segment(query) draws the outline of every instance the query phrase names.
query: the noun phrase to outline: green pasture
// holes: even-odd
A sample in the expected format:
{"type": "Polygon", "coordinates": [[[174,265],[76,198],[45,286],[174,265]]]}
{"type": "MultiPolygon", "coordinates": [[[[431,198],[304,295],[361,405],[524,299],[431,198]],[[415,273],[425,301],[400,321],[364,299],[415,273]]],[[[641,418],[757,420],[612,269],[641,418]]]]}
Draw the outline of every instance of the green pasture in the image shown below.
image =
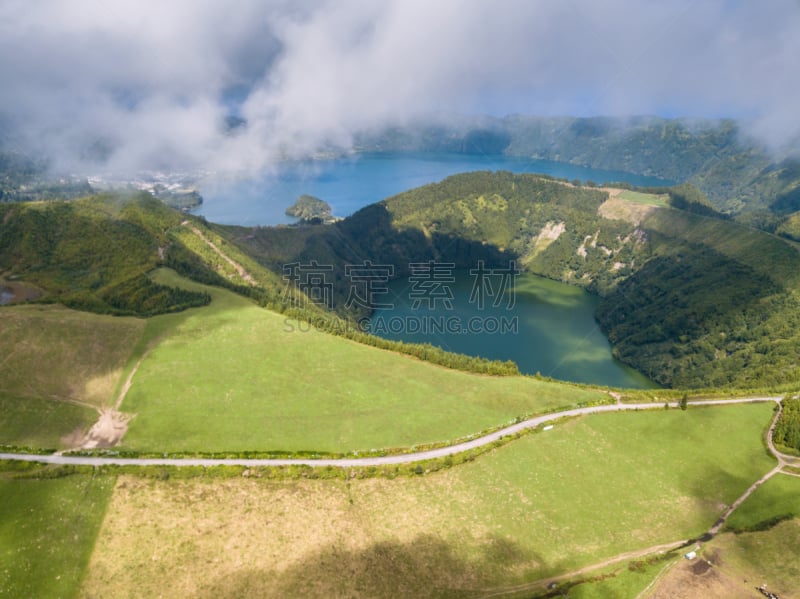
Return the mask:
{"type": "Polygon", "coordinates": [[[156,277],[157,282],[205,289],[214,299],[209,307],[149,318],[144,336],[131,362],[152,346],[140,365],[121,410],[137,414],[123,442],[126,448],[144,451],[185,451],[304,450],[337,452],[411,446],[423,443],[444,442],[508,422],[516,417],[608,398],[605,394],[568,385],[543,382],[527,377],[490,377],[455,371],[323,333],[269,311],[227,291],[178,280],[171,271],[160,270],[156,277]]]}

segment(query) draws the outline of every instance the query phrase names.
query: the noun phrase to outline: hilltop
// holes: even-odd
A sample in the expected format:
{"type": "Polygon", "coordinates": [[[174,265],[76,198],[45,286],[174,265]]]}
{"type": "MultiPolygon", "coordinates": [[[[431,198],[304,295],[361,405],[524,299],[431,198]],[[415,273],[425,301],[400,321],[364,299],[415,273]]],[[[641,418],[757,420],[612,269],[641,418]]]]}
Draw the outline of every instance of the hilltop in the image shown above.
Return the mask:
{"type": "Polygon", "coordinates": [[[405,276],[408,264],[432,259],[456,263],[457,267],[470,267],[479,259],[495,265],[514,259],[528,272],[580,286],[602,298],[596,317],[611,341],[615,355],[662,384],[673,387],[752,386],[793,382],[800,378],[800,254],[787,242],[722,217],[692,198],[686,187],[672,188],[659,195],[618,189],[606,190],[578,187],[541,176],[479,172],[459,175],[396,196],[367,207],[337,224],[300,229],[247,229],[227,227],[221,229],[263,265],[276,271],[283,264],[313,260],[335,266],[334,305],[341,313],[347,288],[341,275],[346,263],[360,263],[365,259],[396,266],[395,276],[405,276]]]}

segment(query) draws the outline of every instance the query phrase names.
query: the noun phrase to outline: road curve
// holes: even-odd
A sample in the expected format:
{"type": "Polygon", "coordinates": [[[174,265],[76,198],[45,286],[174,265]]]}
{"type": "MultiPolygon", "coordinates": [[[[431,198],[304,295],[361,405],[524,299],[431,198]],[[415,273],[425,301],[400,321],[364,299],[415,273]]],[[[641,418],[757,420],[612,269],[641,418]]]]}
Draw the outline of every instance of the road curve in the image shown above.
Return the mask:
{"type": "MultiPolygon", "coordinates": [[[[134,466],[245,466],[249,467],[266,466],[292,466],[337,467],[346,468],[406,464],[449,456],[488,445],[502,438],[561,418],[609,412],[644,410],[663,408],[664,402],[629,404],[609,404],[579,408],[534,417],[466,442],[419,452],[376,457],[352,458],[322,458],[318,459],[288,458],[146,458],[96,457],[10,453],[0,453],[0,459],[62,465],[102,466],[107,465],[134,466]]],[[[690,406],[702,406],[765,402],[780,403],[781,397],[764,396],[721,400],[703,400],[690,402],[690,406]]],[[[669,402],[670,407],[677,408],[679,402],[669,402]]]]}

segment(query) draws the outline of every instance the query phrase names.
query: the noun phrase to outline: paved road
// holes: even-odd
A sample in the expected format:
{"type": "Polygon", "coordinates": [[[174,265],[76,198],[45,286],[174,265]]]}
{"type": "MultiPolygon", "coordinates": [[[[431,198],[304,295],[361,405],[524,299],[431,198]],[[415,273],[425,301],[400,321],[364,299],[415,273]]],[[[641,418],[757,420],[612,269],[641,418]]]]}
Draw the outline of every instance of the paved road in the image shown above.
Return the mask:
{"type": "Polygon", "coordinates": [[[767,434],[767,441],[769,449],[778,460],[780,467],[787,466],[800,467],[800,457],[789,455],[778,451],[775,446],[773,440],[773,434],[775,427],[783,409],[783,405],[779,402],[779,408],[767,434]]]}
{"type": "MultiPolygon", "coordinates": [[[[506,595],[516,595],[523,591],[542,590],[548,588],[551,583],[560,583],[619,562],[630,560],[689,546],[690,540],[680,540],[639,550],[623,553],[598,563],[588,565],[580,569],[516,586],[492,589],[483,597],[498,597],[506,595]]],[[[791,464],[792,456],[788,456],[777,451],[772,441],[772,434],[782,409],[779,398],[754,398],[750,401],[767,401],[772,400],[778,403],[779,409],[774,416],[767,435],[768,446],[778,460],[778,465],[750,486],[734,503],[729,506],[723,514],[706,533],[712,537],[718,534],[732,513],[761,485],[767,480],[781,471],[787,463],[791,464]]],[[[645,595],[643,591],[639,596],[645,595]]],[[[738,404],[743,400],[737,400],[738,404]]]]}
{"type": "MultiPolygon", "coordinates": [[[[324,459],[232,458],[146,458],[90,457],[9,453],[0,453],[0,459],[39,462],[48,464],[101,466],[106,465],[160,466],[206,466],[235,465],[252,467],[261,466],[281,466],[304,465],[320,467],[330,466],[343,468],[405,464],[449,456],[490,444],[501,438],[565,417],[579,416],[598,413],[643,410],[663,408],[664,402],[658,403],[612,404],[573,409],[539,416],[517,423],[475,439],[458,444],[420,452],[377,457],[324,459]]],[[[780,402],[781,397],[748,397],[728,400],[705,400],[689,402],[693,406],[725,405],[741,403],[766,402],[780,402]]],[[[679,402],[670,402],[670,407],[677,408],[679,402]]]]}

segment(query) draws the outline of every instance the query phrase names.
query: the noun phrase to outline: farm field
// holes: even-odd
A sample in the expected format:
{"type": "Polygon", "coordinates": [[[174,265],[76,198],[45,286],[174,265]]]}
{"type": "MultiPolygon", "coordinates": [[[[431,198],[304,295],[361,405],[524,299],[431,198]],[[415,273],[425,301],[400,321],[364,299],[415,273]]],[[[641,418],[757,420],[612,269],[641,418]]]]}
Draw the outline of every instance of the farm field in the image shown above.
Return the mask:
{"type": "MultiPolygon", "coordinates": [[[[462,594],[523,584],[590,565],[621,553],[701,535],[744,489],[775,464],[764,452],[760,437],[772,413],[769,405],[741,405],[724,407],[595,415],[562,423],[550,431],[529,435],[458,467],[428,475],[393,478],[273,481],[254,478],[169,480],[155,481],[120,475],[81,592],[87,598],[105,593],[125,598],[133,588],[138,593],[207,597],[266,596],[380,596],[462,594]]],[[[645,580],[621,579],[599,588],[639,588],[645,580]]]]}
{"type": "Polygon", "coordinates": [[[83,406],[61,401],[35,398],[22,398],[0,394],[0,445],[52,449],[72,447],[79,440],[97,418],[97,412],[93,409],[83,406]]]}
{"type": "Polygon", "coordinates": [[[309,329],[306,324],[287,323],[284,316],[271,312],[227,291],[178,279],[172,271],[160,270],[155,281],[208,291],[213,298],[211,306],[148,319],[144,337],[130,362],[136,362],[147,344],[153,345],[140,364],[120,410],[137,414],[122,444],[128,449],[144,451],[192,451],[297,450],[339,452],[411,446],[422,443],[444,442],[505,423],[514,418],[583,402],[608,400],[607,394],[566,384],[544,382],[528,377],[490,377],[455,371],[309,329]]]}
{"type": "Polygon", "coordinates": [[[701,552],[701,560],[692,564],[681,559],[654,587],[652,594],[646,595],[652,599],[665,599],[676,596],[679,589],[681,597],[696,598],[714,596],[737,597],[759,597],[755,587],[766,584],[768,589],[782,597],[792,598],[800,586],[800,504],[800,477],[778,474],[767,481],[753,493],[731,517],[728,524],[731,528],[751,531],[738,533],[728,532],[720,535],[704,546],[701,552]]]}
{"type": "Polygon", "coordinates": [[[791,475],[781,474],[770,479],[755,491],[751,497],[732,515],[728,523],[728,528],[735,530],[750,530],[761,527],[766,523],[776,518],[792,517],[800,518],[800,477],[791,475]]]}
{"type": "Polygon", "coordinates": [[[38,599],[72,597],[77,593],[99,529],[104,516],[107,502],[114,486],[114,478],[75,474],[59,478],[41,480],[9,478],[7,474],[0,474],[0,504],[2,511],[0,522],[0,597],[34,597],[38,599]]]}
{"type": "Polygon", "coordinates": [[[665,207],[668,205],[666,200],[668,196],[665,194],[656,194],[639,192],[631,190],[622,190],[617,197],[632,203],[652,206],[665,207]]]}

